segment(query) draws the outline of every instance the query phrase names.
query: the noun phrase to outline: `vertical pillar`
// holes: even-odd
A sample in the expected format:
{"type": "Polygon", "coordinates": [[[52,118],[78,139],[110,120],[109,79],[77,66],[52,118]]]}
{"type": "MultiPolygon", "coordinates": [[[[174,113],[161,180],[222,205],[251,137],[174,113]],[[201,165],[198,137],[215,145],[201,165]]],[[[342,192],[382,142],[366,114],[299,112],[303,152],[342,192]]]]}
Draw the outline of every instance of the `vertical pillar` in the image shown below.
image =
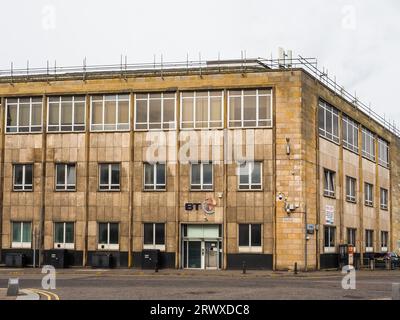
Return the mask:
{"type": "Polygon", "coordinates": [[[359,126],[358,136],[359,156],[359,171],[358,182],[359,186],[358,203],[359,225],[358,235],[359,241],[360,255],[360,261],[361,265],[362,265],[364,254],[364,237],[365,231],[364,233],[363,215],[363,211],[364,203],[363,198],[364,192],[363,169],[362,144],[362,126],[359,126]]]}
{"type": "Polygon", "coordinates": [[[131,91],[130,96],[130,103],[129,107],[130,111],[130,131],[129,138],[130,136],[129,143],[129,181],[128,179],[129,185],[129,209],[128,207],[129,214],[128,237],[128,266],[130,269],[133,265],[133,259],[132,255],[133,249],[133,232],[134,228],[133,223],[133,208],[134,190],[133,192],[134,186],[134,168],[133,164],[134,158],[134,95],[131,91]]]}
{"type": "Polygon", "coordinates": [[[83,256],[83,266],[88,266],[88,227],[89,205],[89,175],[90,153],[90,96],[86,94],[85,113],[86,111],[85,117],[86,117],[85,121],[86,125],[85,136],[85,155],[86,163],[85,198],[85,210],[83,239],[84,243],[83,256]]]}
{"type": "Polygon", "coordinates": [[[342,112],[339,112],[338,126],[339,134],[339,157],[338,180],[338,186],[340,190],[339,197],[338,202],[339,200],[339,240],[340,244],[344,244],[345,240],[344,219],[344,215],[345,187],[345,181],[343,163],[343,134],[341,129],[343,121],[342,120],[343,115],[342,112]]]}
{"type": "Polygon", "coordinates": [[[375,190],[374,198],[375,210],[376,218],[375,239],[374,252],[381,251],[379,250],[380,246],[380,213],[380,188],[379,167],[379,153],[378,140],[378,136],[375,136],[375,159],[376,157],[375,166],[375,185],[374,192],[375,190]]]}
{"type": "Polygon", "coordinates": [[[227,211],[228,189],[228,159],[226,158],[227,154],[226,155],[227,141],[229,144],[229,135],[227,115],[227,95],[228,91],[224,88],[223,111],[223,118],[224,120],[223,127],[226,133],[223,134],[223,141],[222,145],[223,151],[223,164],[222,162],[223,170],[223,190],[224,194],[223,217],[223,241],[222,245],[223,249],[223,269],[227,269],[227,264],[228,232],[227,211]]]}
{"type": "Polygon", "coordinates": [[[3,229],[3,201],[4,179],[4,156],[5,134],[5,122],[6,104],[5,106],[6,99],[3,97],[1,97],[0,114],[0,135],[1,133],[0,142],[0,155],[1,159],[0,160],[0,261],[2,261],[3,229]]]}
{"type": "MultiPolygon", "coordinates": [[[[180,185],[179,181],[180,175],[180,163],[179,154],[180,142],[179,138],[180,128],[180,107],[181,109],[180,100],[180,92],[181,91],[177,90],[176,95],[176,128],[175,133],[176,131],[175,154],[175,162],[176,160],[175,166],[176,170],[174,180],[174,184],[176,189],[174,190],[175,198],[175,240],[176,246],[175,250],[176,254],[175,261],[175,267],[176,269],[180,268],[181,264],[181,249],[180,251],[181,246],[180,235],[181,231],[180,222],[180,185]]],[[[166,140],[167,148],[166,152],[167,158],[169,153],[168,150],[169,146],[168,141],[168,134],[167,137],[167,142],[166,140]]]]}

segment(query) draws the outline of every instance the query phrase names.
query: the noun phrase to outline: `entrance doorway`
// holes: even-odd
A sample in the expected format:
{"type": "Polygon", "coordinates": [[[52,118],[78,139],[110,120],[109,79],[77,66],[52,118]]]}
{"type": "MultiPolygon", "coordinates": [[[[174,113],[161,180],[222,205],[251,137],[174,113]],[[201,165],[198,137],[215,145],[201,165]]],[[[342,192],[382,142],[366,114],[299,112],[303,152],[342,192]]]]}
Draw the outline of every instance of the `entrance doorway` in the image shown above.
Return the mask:
{"type": "Polygon", "coordinates": [[[222,248],[221,225],[183,225],[182,228],[182,268],[195,269],[214,270],[221,269],[222,265],[222,248]]]}

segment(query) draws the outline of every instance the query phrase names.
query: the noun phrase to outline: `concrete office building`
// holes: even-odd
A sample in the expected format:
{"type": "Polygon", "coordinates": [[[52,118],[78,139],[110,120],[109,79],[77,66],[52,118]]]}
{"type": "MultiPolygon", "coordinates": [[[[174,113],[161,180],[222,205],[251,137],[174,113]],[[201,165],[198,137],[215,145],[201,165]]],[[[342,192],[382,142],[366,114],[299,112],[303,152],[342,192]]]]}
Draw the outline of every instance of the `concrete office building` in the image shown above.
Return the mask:
{"type": "Polygon", "coordinates": [[[338,245],[349,243],[354,245],[361,258],[375,253],[398,249],[400,240],[399,167],[399,140],[396,128],[376,115],[367,112],[362,104],[321,74],[311,60],[300,58],[289,63],[271,60],[215,61],[204,63],[122,66],[118,69],[70,69],[15,71],[0,76],[1,120],[0,158],[1,184],[0,248],[2,264],[11,253],[24,253],[27,265],[32,265],[34,248],[40,262],[46,262],[52,249],[65,250],[69,266],[92,266],[101,252],[111,254],[111,265],[118,267],[141,267],[143,250],[160,249],[160,267],[212,269],[241,268],[244,261],[248,268],[286,270],[297,262],[300,269],[312,270],[337,266],[338,245]],[[199,152],[189,152],[189,161],[179,162],[179,153],[187,135],[205,133],[212,133],[214,143],[210,147],[202,139],[195,147],[199,152]],[[150,145],[148,134],[168,138],[163,145],[169,156],[166,160],[153,162],[148,157],[150,145]],[[245,152],[251,138],[254,142],[252,158],[227,160],[235,148],[245,152]]]}

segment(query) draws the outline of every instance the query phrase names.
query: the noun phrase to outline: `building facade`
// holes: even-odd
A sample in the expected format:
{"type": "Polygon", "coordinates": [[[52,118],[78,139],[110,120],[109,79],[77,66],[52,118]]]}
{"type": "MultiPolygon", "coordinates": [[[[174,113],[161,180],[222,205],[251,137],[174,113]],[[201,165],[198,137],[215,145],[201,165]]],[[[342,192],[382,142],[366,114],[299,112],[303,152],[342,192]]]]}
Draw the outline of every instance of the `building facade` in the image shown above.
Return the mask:
{"type": "Polygon", "coordinates": [[[215,68],[117,72],[103,72],[26,76],[0,79],[1,114],[1,140],[0,144],[1,196],[0,244],[2,264],[10,253],[23,253],[29,266],[35,259],[44,263],[53,250],[65,250],[70,266],[91,266],[99,253],[109,253],[114,267],[141,267],[144,250],[160,250],[160,267],[206,269],[249,268],[283,270],[291,269],[296,262],[300,268],[309,270],[337,267],[339,244],[353,244],[361,259],[375,253],[398,250],[400,238],[399,169],[399,137],[302,68],[271,68],[260,66],[243,69],[243,62],[215,68]]]}

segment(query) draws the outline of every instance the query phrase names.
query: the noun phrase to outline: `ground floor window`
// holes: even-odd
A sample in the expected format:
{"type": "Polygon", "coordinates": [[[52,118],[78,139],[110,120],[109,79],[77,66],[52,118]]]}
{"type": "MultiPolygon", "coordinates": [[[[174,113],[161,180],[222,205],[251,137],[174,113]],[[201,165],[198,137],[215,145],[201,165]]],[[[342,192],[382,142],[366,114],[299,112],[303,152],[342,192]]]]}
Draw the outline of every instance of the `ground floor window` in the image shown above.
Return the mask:
{"type": "Polygon", "coordinates": [[[325,226],[324,229],[324,251],[327,253],[331,253],[335,252],[335,246],[336,246],[335,242],[335,238],[336,228],[332,226],[325,226]]]}
{"type": "Polygon", "coordinates": [[[389,233],[385,231],[381,231],[381,251],[383,252],[387,252],[388,250],[388,243],[389,233]]]}
{"type": "Polygon", "coordinates": [[[72,222],[57,222],[55,223],[54,224],[54,247],[56,248],[69,249],[73,249],[74,247],[74,223],[72,222]]]}
{"type": "Polygon", "coordinates": [[[365,233],[365,242],[366,252],[373,252],[373,230],[366,230],[365,233]]]}
{"type": "Polygon", "coordinates": [[[12,222],[12,248],[31,248],[32,231],[31,228],[32,225],[31,222],[12,222]]]}
{"type": "Polygon", "coordinates": [[[113,250],[118,250],[119,248],[119,224],[117,223],[99,223],[98,228],[99,233],[98,234],[98,249],[113,250]]]}
{"type": "Polygon", "coordinates": [[[356,231],[358,231],[354,228],[347,228],[347,244],[349,245],[353,245],[351,246],[356,247],[356,231]]]}
{"type": "Polygon", "coordinates": [[[261,252],[262,250],[261,224],[239,224],[238,231],[238,240],[239,252],[261,252]]]}
{"type": "Polygon", "coordinates": [[[156,249],[165,250],[165,224],[163,223],[144,223],[144,249],[156,249]]]}

